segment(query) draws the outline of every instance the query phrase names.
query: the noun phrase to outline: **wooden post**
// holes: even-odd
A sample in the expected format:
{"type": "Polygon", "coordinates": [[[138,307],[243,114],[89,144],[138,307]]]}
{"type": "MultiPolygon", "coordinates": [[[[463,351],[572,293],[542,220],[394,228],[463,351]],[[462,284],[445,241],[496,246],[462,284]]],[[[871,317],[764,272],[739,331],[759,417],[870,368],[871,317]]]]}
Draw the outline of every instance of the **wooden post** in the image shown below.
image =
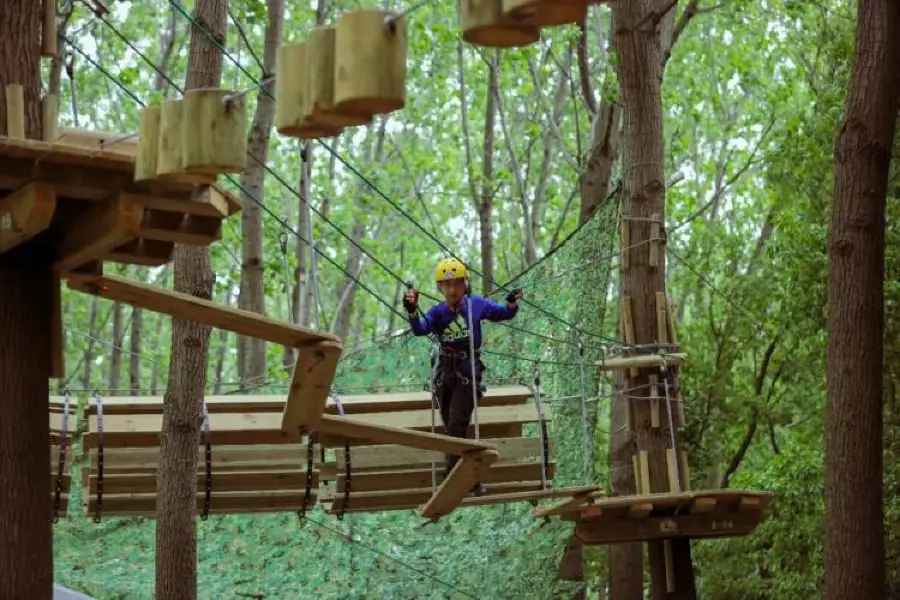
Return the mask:
{"type": "Polygon", "coordinates": [[[11,84],[5,87],[6,98],[7,137],[17,139],[25,139],[25,116],[24,93],[23,86],[16,84],[11,84]]]}
{"type": "Polygon", "coordinates": [[[138,147],[135,159],[135,169],[134,173],[135,181],[151,180],[157,178],[158,166],[158,155],[160,147],[160,134],[161,108],[157,106],[148,106],[141,109],[138,142],[138,147]]]}
{"type": "Polygon", "coordinates": [[[55,58],[58,53],[58,34],[56,25],[57,5],[57,0],[43,0],[42,30],[41,45],[41,57],[55,58]]]}
{"type": "Polygon", "coordinates": [[[58,96],[51,94],[47,94],[42,101],[42,125],[43,141],[50,143],[55,143],[58,137],[58,131],[57,127],[58,119],[58,96]]]}

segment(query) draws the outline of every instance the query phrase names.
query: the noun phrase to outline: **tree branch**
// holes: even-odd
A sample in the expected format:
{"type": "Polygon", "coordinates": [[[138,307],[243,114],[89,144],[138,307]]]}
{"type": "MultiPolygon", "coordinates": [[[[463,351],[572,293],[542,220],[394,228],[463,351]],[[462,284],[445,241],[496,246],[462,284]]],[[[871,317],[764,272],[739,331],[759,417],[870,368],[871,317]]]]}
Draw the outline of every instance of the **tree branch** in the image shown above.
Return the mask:
{"type": "Polygon", "coordinates": [[[587,35],[586,20],[582,20],[579,24],[579,36],[577,50],[577,61],[579,69],[579,77],[581,90],[584,102],[591,116],[595,115],[597,111],[597,107],[590,81],[590,73],[587,55],[587,35]]]}
{"type": "Polygon", "coordinates": [[[757,429],[758,421],[758,411],[755,407],[752,411],[751,418],[747,431],[738,449],[732,458],[721,479],[719,484],[721,488],[727,488],[731,477],[737,471],[753,441],[757,429]]]}

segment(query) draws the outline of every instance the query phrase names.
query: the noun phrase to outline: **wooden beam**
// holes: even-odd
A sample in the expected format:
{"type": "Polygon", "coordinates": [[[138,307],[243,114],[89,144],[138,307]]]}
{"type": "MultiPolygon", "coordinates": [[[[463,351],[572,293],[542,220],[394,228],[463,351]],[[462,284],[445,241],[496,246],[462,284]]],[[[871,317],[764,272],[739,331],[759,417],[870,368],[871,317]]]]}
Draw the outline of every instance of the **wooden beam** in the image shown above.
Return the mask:
{"type": "Polygon", "coordinates": [[[53,267],[57,273],[64,274],[88,263],[99,259],[106,253],[136,237],[143,215],[143,209],[121,196],[117,196],[102,204],[98,205],[79,215],[71,222],[67,224],[60,247],[59,257],[53,267]]]}
{"type": "Polygon", "coordinates": [[[339,348],[339,339],[333,335],[271,319],[253,312],[219,305],[213,302],[186,294],[163,289],[113,276],[101,276],[90,274],[71,273],[67,277],[69,288],[92,294],[140,308],[230,331],[239,335],[256,338],[294,348],[300,348],[326,341],[332,342],[339,348]]]}
{"type": "Polygon", "coordinates": [[[41,57],[56,58],[58,54],[58,35],[56,23],[57,9],[57,0],[43,0],[42,11],[41,57]]]}
{"type": "Polygon", "coordinates": [[[27,185],[4,197],[0,198],[0,253],[6,252],[12,248],[21,244],[46,230],[51,224],[56,208],[56,196],[52,189],[44,185],[33,183],[27,185]]]}
{"type": "Polygon", "coordinates": [[[336,341],[325,341],[298,351],[290,388],[282,416],[282,429],[286,431],[295,430],[309,430],[317,425],[324,412],[327,399],[335,376],[337,365],[341,352],[341,345],[336,341]]]}
{"type": "Polygon", "coordinates": [[[349,417],[340,417],[323,414],[314,431],[337,435],[347,438],[368,440],[377,443],[400,445],[448,454],[459,455],[474,451],[489,450],[495,450],[491,445],[481,441],[453,437],[440,434],[418,431],[397,427],[382,425],[374,425],[349,417]]]}
{"type": "Polygon", "coordinates": [[[662,367],[664,363],[669,367],[681,365],[686,360],[686,354],[682,353],[674,353],[670,354],[665,354],[665,362],[660,354],[653,354],[616,357],[599,361],[596,364],[600,370],[606,370],[610,371],[619,369],[634,368],[662,367]]]}
{"type": "Polygon", "coordinates": [[[699,538],[733,537],[749,534],[756,530],[763,518],[764,513],[760,511],[729,513],[687,514],[675,516],[585,520],[576,525],[575,534],[585,545],[597,545],[654,540],[680,537],[699,538]]]}
{"type": "Polygon", "coordinates": [[[221,239],[221,217],[214,217],[198,216],[180,213],[155,210],[145,210],[144,217],[138,235],[142,238],[153,240],[198,246],[208,246],[221,239]]]}
{"type": "Polygon", "coordinates": [[[138,143],[138,136],[127,138],[129,134],[99,131],[75,128],[59,128],[55,143],[101,151],[105,151],[132,157],[136,155],[138,143]]]}
{"type": "MultiPolygon", "coordinates": [[[[591,486],[582,488],[576,493],[569,493],[570,498],[560,503],[534,509],[532,515],[536,518],[540,518],[559,515],[570,512],[576,512],[592,503],[597,498],[602,497],[603,493],[599,487],[595,486],[591,486]]],[[[561,488],[570,490],[573,488],[561,488]]]]}
{"type": "Polygon", "coordinates": [[[464,453],[448,477],[442,483],[435,494],[420,510],[420,515],[425,518],[438,518],[449,514],[456,509],[499,456],[497,450],[484,450],[464,453]]]}
{"type": "MultiPolygon", "coordinates": [[[[299,510],[303,504],[304,493],[293,490],[263,491],[217,492],[213,489],[210,510],[211,514],[246,514],[272,512],[287,512],[299,510]]],[[[143,516],[153,518],[156,513],[156,493],[141,494],[103,495],[103,516],[143,516]]],[[[306,509],[311,509],[318,501],[318,488],[312,488],[306,509]]],[[[96,497],[91,496],[85,504],[86,514],[92,514],[96,507],[96,497]]],[[[196,512],[201,513],[205,496],[202,491],[196,495],[196,512]]]]}
{"type": "Polygon", "coordinates": [[[16,84],[11,84],[6,86],[5,92],[6,96],[6,109],[7,137],[14,139],[25,139],[25,116],[24,89],[22,85],[16,84]]]}

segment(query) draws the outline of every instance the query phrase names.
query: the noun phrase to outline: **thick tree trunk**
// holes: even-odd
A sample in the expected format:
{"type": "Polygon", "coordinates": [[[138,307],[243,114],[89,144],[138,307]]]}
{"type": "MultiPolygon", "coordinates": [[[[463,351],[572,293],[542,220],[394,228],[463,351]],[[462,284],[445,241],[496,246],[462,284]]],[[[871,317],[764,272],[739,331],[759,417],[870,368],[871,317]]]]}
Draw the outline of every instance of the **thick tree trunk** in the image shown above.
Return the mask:
{"type": "MultiPolygon", "coordinates": [[[[623,177],[624,189],[622,213],[632,246],[650,238],[650,219],[655,213],[665,222],[665,188],[661,86],[665,55],[658,28],[648,21],[657,3],[652,0],[633,0],[613,3],[613,26],[625,125],[623,177]]],[[[655,292],[665,292],[665,255],[661,251],[658,268],[649,265],[649,244],[642,244],[626,252],[629,267],[622,270],[620,290],[621,296],[630,298],[636,345],[653,344],[656,340],[655,292]]],[[[662,541],[648,543],[653,599],[696,598],[696,586],[693,573],[689,541],[672,540],[674,592],[667,592],[665,555],[662,541]]],[[[651,492],[669,492],[665,457],[670,433],[668,426],[650,428],[650,402],[643,400],[631,401],[634,418],[637,450],[648,451],[651,492]]],[[[642,370],[638,376],[628,380],[627,386],[639,387],[631,395],[648,395],[648,370],[642,370]]]]}
{"type": "MultiPolygon", "coordinates": [[[[172,319],[172,357],[164,406],[157,488],[156,553],[156,597],[162,600],[186,599],[191,600],[197,597],[196,504],[196,489],[197,461],[204,392],[206,384],[210,334],[210,327],[178,319],[172,319]]],[[[174,254],[174,290],[205,299],[212,298],[213,284],[209,249],[177,245],[174,254]]],[[[186,88],[217,87],[220,83],[223,56],[200,29],[192,27],[186,88]]],[[[224,42],[226,26],[226,0],[197,0],[193,17],[217,39],[224,42]]]]}
{"type": "MultiPolygon", "coordinates": [[[[47,403],[50,373],[51,256],[28,249],[0,255],[0,358],[0,518],[0,598],[52,599],[53,568],[50,488],[47,473],[49,438],[47,403]]],[[[31,0],[5,0],[0,20],[0,90],[10,83],[24,86],[27,137],[41,139],[40,101],[40,50],[41,6],[31,0]]],[[[5,95],[0,100],[0,115],[6,115],[5,95]]],[[[0,135],[6,134],[6,119],[0,119],[0,135]]]]}
{"type": "Polygon", "coordinates": [[[121,303],[115,303],[113,309],[113,331],[112,335],[113,345],[111,349],[110,368],[108,380],[108,385],[112,394],[116,394],[119,389],[120,380],[122,365],[122,345],[124,341],[123,320],[123,307],[121,303]]]}
{"type": "MultiPolygon", "coordinates": [[[[263,268],[264,262],[262,224],[262,209],[250,196],[260,199],[264,198],[265,169],[274,115],[274,101],[265,92],[272,93],[273,85],[270,81],[259,93],[248,142],[248,153],[259,160],[248,159],[246,169],[241,178],[241,184],[246,193],[241,191],[242,215],[242,265],[239,307],[261,314],[265,313],[265,298],[263,282],[263,268]]],[[[256,338],[240,337],[239,342],[239,362],[244,363],[240,376],[245,384],[257,384],[266,379],[266,351],[264,342],[256,338]]],[[[284,0],[267,0],[267,20],[263,60],[263,79],[274,73],[276,51],[281,40],[284,8],[284,0]]]]}
{"type": "Polygon", "coordinates": [[[493,290],[494,239],[493,241],[494,150],[496,106],[495,98],[498,93],[498,76],[501,51],[496,50],[489,66],[488,83],[485,102],[485,114],[484,139],[482,161],[482,174],[480,196],[476,200],[478,213],[481,251],[482,293],[488,296],[493,290]]]}
{"type": "Polygon", "coordinates": [[[883,374],[885,201],[900,89],[900,4],[895,0],[860,0],[855,54],[850,92],[838,137],[835,158],[835,207],[829,243],[828,330],[828,391],[826,433],[826,516],[828,523],[825,545],[825,599],[885,598],[885,580],[883,506],[883,374]]]}
{"type": "Polygon", "coordinates": [[[143,316],[141,309],[133,308],[131,317],[129,363],[129,386],[132,394],[139,395],[141,388],[141,368],[140,364],[141,354],[142,326],[143,316]]]}

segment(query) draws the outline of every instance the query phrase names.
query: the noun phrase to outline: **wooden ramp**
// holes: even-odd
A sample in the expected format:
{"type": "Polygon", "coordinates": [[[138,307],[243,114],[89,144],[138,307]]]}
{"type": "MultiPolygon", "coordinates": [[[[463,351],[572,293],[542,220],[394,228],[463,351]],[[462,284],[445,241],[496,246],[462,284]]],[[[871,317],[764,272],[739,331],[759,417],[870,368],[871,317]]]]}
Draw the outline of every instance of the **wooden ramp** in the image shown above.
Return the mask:
{"type": "Polygon", "coordinates": [[[736,537],[753,533],[761,522],[774,494],[765,492],[724,489],[673,493],[647,494],[606,498],[590,496],[570,499],[556,505],[535,510],[535,516],[542,517],[556,516],[576,522],[575,534],[586,545],[599,545],[680,537],[699,538],[736,537]]]}
{"type": "MultiPolygon", "coordinates": [[[[206,398],[209,426],[210,453],[209,472],[210,494],[206,494],[207,468],[205,439],[202,432],[198,448],[197,511],[201,515],[207,502],[210,514],[238,514],[291,511],[312,508],[317,502],[319,482],[313,456],[319,449],[309,447],[309,440],[286,434],[280,428],[284,399],[264,396],[256,397],[215,396],[206,398]]],[[[84,437],[84,447],[89,456],[90,467],[82,473],[87,498],[86,513],[105,516],[154,516],[156,508],[156,489],[163,402],[161,397],[141,398],[109,398],[101,400],[102,416],[102,434],[96,401],[92,401],[87,408],[88,430],[84,437]],[[100,468],[101,451],[103,463],[102,474],[100,468]]]]}
{"type": "Polygon", "coordinates": [[[78,405],[76,398],[69,398],[67,407],[63,397],[51,397],[49,401],[50,455],[50,487],[53,506],[53,519],[61,518],[67,515],[67,511],[71,487],[71,470],[75,451],[73,440],[78,425],[77,412],[78,405]],[[61,457],[63,469],[60,470],[61,457]]]}
{"type": "MultiPolygon", "coordinates": [[[[332,397],[322,421],[323,431],[316,431],[316,439],[327,451],[321,463],[323,507],[331,514],[388,511],[420,508],[422,516],[434,518],[446,515],[457,507],[534,500],[555,496],[551,487],[557,464],[552,460],[553,444],[548,438],[546,450],[540,437],[524,437],[523,425],[540,422],[536,406],[530,402],[533,393],[523,385],[489,389],[479,403],[480,444],[471,439],[461,440],[431,433],[433,421],[436,433],[443,430],[439,414],[432,414],[430,391],[341,397],[339,405],[332,397]],[[462,456],[452,474],[444,481],[445,452],[462,456]],[[480,497],[467,497],[476,482],[485,484],[486,494],[480,497]],[[395,438],[383,433],[385,427],[403,433],[395,438]],[[413,443],[410,436],[421,435],[421,443],[413,443]],[[343,431],[337,426],[351,424],[343,431]],[[345,417],[334,416],[343,410],[345,417]]],[[[474,436],[474,424],[470,429],[470,438],[474,436]]],[[[545,421],[551,417],[545,410],[545,421]]],[[[571,489],[562,496],[575,493],[571,489]]]]}

